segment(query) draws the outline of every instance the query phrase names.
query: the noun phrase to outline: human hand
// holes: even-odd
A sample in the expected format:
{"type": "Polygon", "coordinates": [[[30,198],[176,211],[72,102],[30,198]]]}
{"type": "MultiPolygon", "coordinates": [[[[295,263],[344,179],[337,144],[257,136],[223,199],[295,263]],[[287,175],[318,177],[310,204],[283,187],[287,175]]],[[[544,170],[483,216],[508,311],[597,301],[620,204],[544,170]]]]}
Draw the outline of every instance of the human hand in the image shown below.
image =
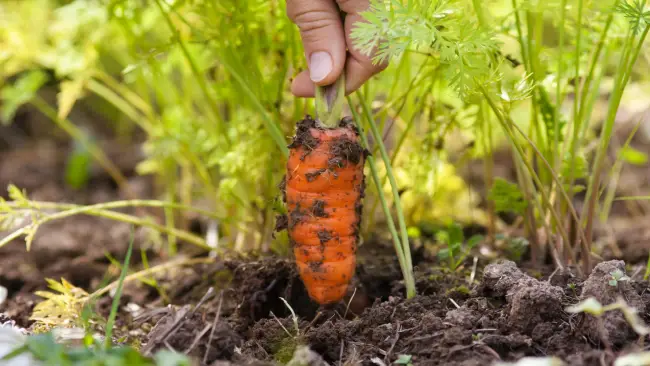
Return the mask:
{"type": "Polygon", "coordinates": [[[298,74],[292,82],[291,90],[294,95],[300,97],[313,97],[315,93],[315,85],[323,86],[333,84],[345,68],[346,95],[356,90],[374,75],[387,68],[387,63],[373,64],[371,58],[363,54],[354,48],[350,35],[355,23],[363,20],[359,13],[368,9],[369,0],[287,0],[287,15],[299,28],[309,69],[298,74]],[[347,13],[344,25],[339,11],[347,13]]]}

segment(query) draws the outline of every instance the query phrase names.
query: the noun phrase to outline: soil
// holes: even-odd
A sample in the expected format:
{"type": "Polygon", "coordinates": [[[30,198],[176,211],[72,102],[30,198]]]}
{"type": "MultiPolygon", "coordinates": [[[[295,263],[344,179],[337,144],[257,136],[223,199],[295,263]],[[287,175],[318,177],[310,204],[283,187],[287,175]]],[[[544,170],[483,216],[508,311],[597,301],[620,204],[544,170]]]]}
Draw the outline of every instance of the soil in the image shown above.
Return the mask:
{"type": "MultiPolygon", "coordinates": [[[[619,310],[597,319],[588,315],[567,313],[566,307],[592,296],[606,305],[621,298],[634,307],[643,321],[650,323],[650,293],[642,277],[650,241],[647,222],[629,213],[630,207],[617,203],[613,209],[615,219],[595,231],[602,244],[602,258],[588,278],[581,278],[571,271],[555,271],[551,262],[535,268],[525,261],[489,260],[477,254],[478,263],[474,272],[471,256],[454,273],[421,247],[412,247],[418,296],[405,300],[400,268],[389,240],[371,237],[359,247],[356,275],[343,302],[322,307],[311,301],[291,259],[272,256],[215,258],[211,263],[182,266],[157,276],[158,288],[135,282],[129,283],[121,300],[116,335],[147,353],[165,347],[189,354],[205,365],[269,365],[288,362],[299,345],[306,345],[316,354],[306,353],[312,364],[389,364],[407,354],[414,365],[489,365],[495,361],[514,361],[526,356],[557,356],[571,365],[612,365],[616,356],[643,349],[643,344],[619,310]],[[632,278],[610,286],[611,274],[616,269],[632,278]],[[298,319],[294,323],[292,309],[298,319]]],[[[30,328],[32,308],[42,299],[32,293],[46,288],[45,278],[64,279],[89,291],[98,287],[111,264],[106,254],[122,261],[131,235],[129,225],[81,215],[41,227],[29,252],[25,251],[24,241],[18,239],[0,249],[0,284],[9,290],[8,300],[0,306],[0,322],[14,320],[19,327],[30,328]]],[[[0,187],[12,183],[26,189],[33,199],[87,203],[124,199],[124,195],[100,169],[93,170],[91,187],[77,192],[66,187],[62,174],[68,145],[41,131],[37,136],[19,123],[0,129],[0,136],[15,136],[0,144],[0,187]]],[[[131,145],[109,151],[141,198],[154,197],[152,181],[134,176],[137,150],[131,145]]],[[[638,185],[623,185],[623,192],[647,192],[649,172],[641,169],[626,169],[623,174],[636,174],[638,185]]],[[[146,250],[153,265],[167,260],[159,257],[142,230],[135,237],[136,248],[146,250]]],[[[99,315],[108,316],[111,298],[105,297],[94,306],[99,315]]],[[[324,213],[321,204],[308,208],[314,214],[324,213]]],[[[106,139],[105,146],[122,146],[118,141],[106,139]]],[[[140,266],[139,255],[135,255],[133,266],[140,266]]],[[[302,146],[314,143],[303,139],[302,146]]],[[[649,146],[637,143],[637,149],[649,146]]],[[[510,168],[501,167],[505,175],[510,168]]]]}

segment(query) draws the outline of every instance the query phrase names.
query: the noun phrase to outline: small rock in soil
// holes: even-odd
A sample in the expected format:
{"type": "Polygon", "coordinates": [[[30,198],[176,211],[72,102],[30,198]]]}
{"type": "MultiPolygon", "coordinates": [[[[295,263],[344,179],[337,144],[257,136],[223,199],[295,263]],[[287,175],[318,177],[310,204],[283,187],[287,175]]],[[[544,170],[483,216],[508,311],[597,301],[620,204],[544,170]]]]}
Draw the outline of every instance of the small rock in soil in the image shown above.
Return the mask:
{"type": "MultiPolygon", "coordinates": [[[[617,270],[619,270],[625,273],[625,262],[618,259],[600,263],[594,268],[589,277],[585,282],[583,288],[581,295],[581,300],[593,297],[603,305],[608,305],[616,301],[618,297],[624,298],[628,305],[635,308],[640,312],[645,308],[641,297],[632,286],[625,281],[619,281],[616,286],[612,286],[609,282],[612,277],[611,273],[617,270]]],[[[620,311],[611,311],[606,313],[602,316],[603,334],[612,345],[621,345],[625,343],[628,338],[635,337],[636,335],[620,311]]],[[[589,338],[596,341],[601,340],[601,334],[598,320],[594,317],[587,314],[585,320],[582,324],[581,329],[589,338]]]]}

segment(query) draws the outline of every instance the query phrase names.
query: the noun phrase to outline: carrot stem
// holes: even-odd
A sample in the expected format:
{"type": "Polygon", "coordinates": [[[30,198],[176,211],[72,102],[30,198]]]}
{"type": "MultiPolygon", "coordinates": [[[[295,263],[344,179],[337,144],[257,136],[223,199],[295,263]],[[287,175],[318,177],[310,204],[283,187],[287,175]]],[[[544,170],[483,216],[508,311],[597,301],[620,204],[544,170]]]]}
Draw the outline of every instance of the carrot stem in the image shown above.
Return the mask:
{"type": "Polygon", "coordinates": [[[331,85],[321,86],[316,85],[315,94],[315,107],[317,120],[323,128],[337,128],[341,117],[345,99],[345,70],[343,70],[340,77],[331,85]]]}
{"type": "MultiPolygon", "coordinates": [[[[398,221],[400,228],[402,253],[404,257],[405,270],[407,277],[405,278],[407,294],[407,298],[411,298],[416,295],[416,291],[413,272],[412,261],[410,250],[409,240],[400,198],[396,181],[392,169],[391,163],[385,147],[380,133],[372,118],[372,114],[363,95],[360,91],[359,97],[360,103],[363,109],[364,115],[370,127],[374,139],[378,145],[382,159],[384,162],[388,178],[391,185],[398,221]]],[[[383,194],[379,185],[378,194],[383,194]]],[[[360,135],[365,138],[365,135],[360,135]]]]}
{"type": "MultiPolygon", "coordinates": [[[[407,298],[410,292],[411,293],[415,294],[415,285],[412,273],[408,268],[404,251],[393,219],[386,199],[381,186],[381,180],[379,177],[378,171],[374,157],[371,155],[367,157],[375,186],[378,192],[378,196],[385,214],[389,230],[391,235],[402,273],[407,291],[407,298]]],[[[354,107],[350,109],[352,113],[356,124],[360,131],[360,137],[363,145],[367,150],[369,146],[366,136],[362,131],[362,127],[360,121],[360,117],[354,107]]],[[[348,102],[352,105],[350,98],[348,96],[348,102]]]]}

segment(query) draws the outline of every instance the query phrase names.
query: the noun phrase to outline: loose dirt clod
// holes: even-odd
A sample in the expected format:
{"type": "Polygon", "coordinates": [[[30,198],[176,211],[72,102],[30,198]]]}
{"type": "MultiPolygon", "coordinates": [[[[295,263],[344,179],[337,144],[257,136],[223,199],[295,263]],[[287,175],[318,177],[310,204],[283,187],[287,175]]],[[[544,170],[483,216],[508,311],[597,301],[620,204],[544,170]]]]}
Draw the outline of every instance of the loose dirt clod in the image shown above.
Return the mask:
{"type": "Polygon", "coordinates": [[[358,164],[364,155],[365,149],[357,142],[353,141],[349,139],[341,139],[334,142],[331,146],[331,155],[335,158],[339,158],[338,162],[343,162],[347,161],[353,164],[358,164]]]}
{"type": "Polygon", "coordinates": [[[466,328],[472,328],[474,322],[476,322],[477,318],[473,311],[463,306],[457,309],[453,309],[447,312],[445,317],[445,321],[456,325],[460,325],[466,328]]]}
{"type": "Polygon", "coordinates": [[[311,150],[318,146],[319,140],[312,136],[310,132],[310,128],[316,127],[316,122],[310,115],[306,115],[304,119],[298,123],[296,128],[296,132],[292,141],[288,146],[289,149],[296,148],[300,146],[305,148],[306,152],[303,158],[307,156],[311,150]]]}
{"type": "Polygon", "coordinates": [[[327,169],[319,169],[313,172],[307,173],[306,172],[305,176],[308,182],[313,182],[319,175],[323,174],[326,170],[327,169]]]}
{"type": "Polygon", "coordinates": [[[318,353],[312,351],[309,347],[305,346],[299,346],[295,351],[293,357],[287,364],[287,366],[329,366],[318,353]]]}
{"type": "Polygon", "coordinates": [[[520,279],[513,288],[508,291],[507,300],[511,307],[508,320],[513,327],[527,334],[531,334],[535,326],[544,321],[559,320],[557,315],[562,313],[562,300],[563,292],[560,287],[554,286],[547,282],[541,281],[529,277],[520,279]]]}
{"type": "MultiPolygon", "coordinates": [[[[590,297],[596,298],[603,305],[608,305],[616,301],[618,296],[622,296],[629,305],[641,312],[645,307],[641,297],[626,281],[618,281],[617,286],[612,286],[609,282],[612,278],[612,273],[618,270],[625,274],[625,262],[618,260],[614,260],[600,263],[595,267],[587,280],[585,281],[581,295],[581,301],[590,297]]],[[[635,337],[635,333],[620,311],[606,312],[602,317],[602,333],[601,331],[598,319],[590,315],[586,315],[581,328],[583,332],[593,340],[598,341],[603,334],[612,345],[620,345],[625,343],[627,339],[635,337]]]]}
{"type": "Polygon", "coordinates": [[[481,290],[489,293],[486,295],[501,296],[505,296],[509,289],[513,287],[518,281],[526,276],[517,266],[514,262],[507,260],[500,260],[486,266],[483,275],[483,280],[481,286],[481,290]]]}
{"type": "Polygon", "coordinates": [[[274,231],[275,232],[273,233],[282,231],[288,228],[288,219],[287,215],[283,214],[276,216],[276,221],[274,231]]]}
{"type": "Polygon", "coordinates": [[[522,272],[513,261],[503,260],[488,265],[484,270],[482,290],[485,294],[501,297],[505,296],[507,302],[510,306],[508,321],[514,328],[526,333],[530,334],[536,325],[544,321],[555,320],[562,311],[562,299],[563,293],[562,289],[547,282],[538,281],[522,272]]]}

